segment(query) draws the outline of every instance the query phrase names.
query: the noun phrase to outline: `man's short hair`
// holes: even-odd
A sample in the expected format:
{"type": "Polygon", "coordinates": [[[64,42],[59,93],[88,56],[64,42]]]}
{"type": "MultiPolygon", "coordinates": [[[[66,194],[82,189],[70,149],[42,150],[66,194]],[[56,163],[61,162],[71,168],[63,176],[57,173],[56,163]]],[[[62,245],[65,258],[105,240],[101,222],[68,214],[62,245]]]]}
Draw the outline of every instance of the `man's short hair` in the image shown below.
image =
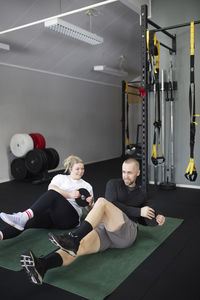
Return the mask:
{"type": "Polygon", "coordinates": [[[129,163],[134,163],[139,170],[140,168],[140,164],[139,163],[136,159],[132,158],[129,158],[125,160],[124,163],[131,164],[129,163]]]}

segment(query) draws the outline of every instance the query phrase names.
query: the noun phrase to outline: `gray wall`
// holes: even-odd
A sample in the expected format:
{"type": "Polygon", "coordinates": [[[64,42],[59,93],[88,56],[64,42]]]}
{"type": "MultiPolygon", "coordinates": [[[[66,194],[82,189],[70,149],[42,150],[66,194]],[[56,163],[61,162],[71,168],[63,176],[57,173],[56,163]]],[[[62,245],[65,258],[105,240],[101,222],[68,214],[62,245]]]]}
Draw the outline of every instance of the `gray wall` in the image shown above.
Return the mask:
{"type": "MultiPolygon", "coordinates": [[[[142,124],[142,116],[141,112],[142,108],[142,103],[132,103],[130,104],[129,105],[129,116],[128,120],[129,130],[129,136],[130,144],[136,144],[137,140],[137,125],[142,124]]],[[[141,132],[142,134],[141,127],[140,127],[138,135],[138,143],[141,143],[142,139],[142,137],[141,132]]]]}
{"type": "Polygon", "coordinates": [[[121,153],[121,126],[120,122],[121,114],[121,96],[120,87],[111,86],[48,74],[39,72],[0,65],[0,135],[1,139],[0,148],[0,164],[1,168],[0,177],[0,182],[5,181],[10,179],[10,169],[9,146],[11,137],[16,133],[25,133],[38,132],[44,135],[47,143],[46,147],[51,147],[56,149],[59,153],[61,162],[58,168],[62,168],[63,161],[68,155],[73,154],[81,156],[85,162],[90,162],[103,160],[119,156],[121,153]]]}
{"type": "MultiPolygon", "coordinates": [[[[200,186],[200,126],[196,127],[195,161],[195,163],[199,174],[197,180],[193,183],[187,180],[184,175],[189,162],[189,106],[188,102],[189,86],[190,75],[189,77],[190,59],[190,26],[169,31],[177,35],[177,54],[174,61],[175,67],[175,79],[178,83],[178,90],[175,97],[175,155],[176,177],[176,183],[180,185],[193,186],[200,186]]],[[[152,20],[163,27],[194,21],[200,19],[200,2],[197,0],[185,1],[187,0],[170,0],[166,1],[162,0],[152,0],[152,20]]],[[[195,67],[196,89],[196,113],[200,113],[200,90],[199,86],[200,70],[200,25],[195,25],[195,67]]],[[[169,66],[169,58],[168,51],[161,47],[161,55],[160,68],[167,70],[169,66]]],[[[152,123],[153,125],[152,114],[153,109],[152,106],[153,102],[151,97],[150,102],[150,120],[149,124],[150,128],[149,141],[149,150],[151,153],[152,143],[152,123]]],[[[163,34],[157,34],[157,39],[164,42],[170,42],[168,38],[163,39],[163,34]]],[[[150,180],[154,180],[152,169],[152,165],[149,159],[150,180]]],[[[197,122],[200,121],[198,117],[197,122]]],[[[149,153],[149,157],[152,155],[149,153]]]]}

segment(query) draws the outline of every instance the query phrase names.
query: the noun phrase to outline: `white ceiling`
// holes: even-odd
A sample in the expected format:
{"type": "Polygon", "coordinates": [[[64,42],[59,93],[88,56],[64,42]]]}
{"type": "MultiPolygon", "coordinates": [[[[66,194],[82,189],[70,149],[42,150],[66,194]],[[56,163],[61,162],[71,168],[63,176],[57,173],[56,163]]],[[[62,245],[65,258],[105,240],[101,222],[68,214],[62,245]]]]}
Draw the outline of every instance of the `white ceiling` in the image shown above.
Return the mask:
{"type": "MultiPolygon", "coordinates": [[[[31,27],[0,35],[0,43],[6,43],[10,45],[10,52],[0,50],[0,64],[6,64],[56,73],[61,75],[82,78],[88,80],[104,82],[111,84],[120,84],[122,79],[131,80],[138,77],[140,73],[140,36],[139,15],[119,1],[96,8],[94,12],[98,15],[92,17],[92,32],[96,33],[104,38],[104,43],[96,46],[92,46],[85,43],[59,34],[44,28],[44,24],[35,25],[31,27]],[[129,74],[128,78],[120,78],[108,75],[98,73],[92,70],[94,65],[107,65],[110,67],[119,68],[121,54],[125,57],[123,67],[129,74]]],[[[100,0],[39,0],[0,0],[0,31],[48,17],[78,8],[100,2],[100,0]]],[[[62,19],[89,30],[89,18],[84,11],[64,18],[62,19]]]]}

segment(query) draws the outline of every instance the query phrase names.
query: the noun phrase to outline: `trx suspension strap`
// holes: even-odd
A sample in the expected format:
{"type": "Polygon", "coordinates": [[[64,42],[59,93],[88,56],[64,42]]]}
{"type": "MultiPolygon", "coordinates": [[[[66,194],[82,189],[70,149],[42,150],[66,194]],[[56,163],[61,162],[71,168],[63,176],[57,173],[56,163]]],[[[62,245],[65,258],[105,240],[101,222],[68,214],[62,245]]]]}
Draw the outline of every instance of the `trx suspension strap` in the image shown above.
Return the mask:
{"type": "Polygon", "coordinates": [[[154,32],[150,32],[150,34],[147,30],[147,48],[149,51],[149,58],[152,77],[151,80],[152,85],[153,83],[154,99],[155,113],[154,128],[153,143],[151,160],[155,167],[156,166],[164,162],[165,160],[164,155],[161,149],[160,142],[161,123],[160,114],[161,114],[160,109],[160,97],[159,76],[159,63],[160,49],[160,45],[159,41],[156,40],[156,36],[154,32]]]}
{"type": "Polygon", "coordinates": [[[190,25],[190,77],[189,98],[189,102],[190,122],[190,157],[189,164],[186,170],[185,176],[188,180],[193,181],[195,181],[197,177],[197,171],[195,166],[194,157],[194,152],[195,136],[196,130],[195,126],[197,125],[196,121],[195,108],[195,90],[194,69],[194,22],[191,22],[190,25]]]}

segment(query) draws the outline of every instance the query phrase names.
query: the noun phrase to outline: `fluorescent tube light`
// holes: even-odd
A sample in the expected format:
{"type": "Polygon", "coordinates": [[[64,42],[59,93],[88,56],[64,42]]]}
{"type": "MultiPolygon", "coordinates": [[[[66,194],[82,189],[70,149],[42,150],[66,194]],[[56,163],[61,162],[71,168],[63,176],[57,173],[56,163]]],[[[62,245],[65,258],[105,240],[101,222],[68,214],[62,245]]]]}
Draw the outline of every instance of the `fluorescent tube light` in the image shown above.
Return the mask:
{"type": "Polygon", "coordinates": [[[9,45],[4,43],[0,43],[0,50],[5,50],[9,51],[10,50],[10,46],[9,45]]]}
{"type": "Polygon", "coordinates": [[[120,1],[118,0],[108,0],[100,2],[87,6],[83,7],[70,11],[63,13],[50,17],[38,20],[33,22],[18,26],[1,31],[0,30],[0,35],[3,34],[11,32],[25,28],[26,28],[39,24],[43,23],[49,20],[51,20],[57,17],[58,18],[74,14],[87,10],[98,7],[109,4],[115,2],[120,1]]]}
{"type": "Polygon", "coordinates": [[[124,77],[128,76],[128,73],[122,70],[108,67],[105,65],[96,65],[98,66],[94,66],[93,69],[95,71],[102,72],[107,74],[116,76],[120,77],[124,77]]]}
{"type": "Polygon", "coordinates": [[[93,45],[95,45],[103,43],[103,38],[97,35],[82,28],[62,20],[63,19],[56,18],[55,19],[47,21],[44,24],[44,26],[59,33],[69,36],[75,39],[77,39],[90,44],[93,45]]]}

